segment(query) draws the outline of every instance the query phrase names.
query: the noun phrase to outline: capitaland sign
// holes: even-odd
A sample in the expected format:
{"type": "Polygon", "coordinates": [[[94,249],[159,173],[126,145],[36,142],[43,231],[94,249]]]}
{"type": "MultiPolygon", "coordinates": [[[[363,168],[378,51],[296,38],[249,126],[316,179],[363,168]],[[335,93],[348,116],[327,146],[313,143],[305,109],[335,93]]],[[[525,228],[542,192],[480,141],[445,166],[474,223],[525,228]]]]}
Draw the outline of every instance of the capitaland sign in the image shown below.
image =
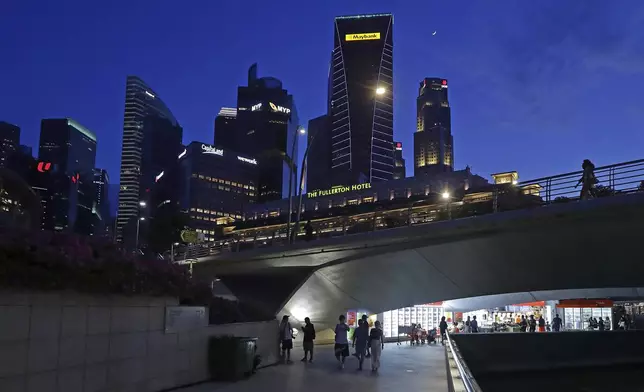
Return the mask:
{"type": "Polygon", "coordinates": [[[291,110],[291,109],[281,106],[275,104],[271,102],[269,102],[269,105],[272,111],[274,112],[286,114],[290,114],[291,110]]]}
{"type": "Polygon", "coordinates": [[[333,186],[332,188],[323,190],[315,190],[307,193],[307,197],[312,198],[325,196],[329,196],[348,192],[359,191],[372,188],[370,183],[363,183],[361,184],[356,184],[344,186],[333,186]]]}
{"type": "Polygon", "coordinates": [[[345,37],[345,41],[354,41],[373,40],[378,40],[381,38],[381,34],[379,32],[375,32],[373,33],[366,33],[346,34],[345,37]]]}
{"type": "Polygon", "coordinates": [[[202,143],[201,148],[203,154],[210,154],[215,155],[222,156],[225,154],[224,153],[223,149],[219,149],[209,145],[203,144],[202,143]]]}
{"type": "Polygon", "coordinates": [[[237,159],[240,161],[251,164],[256,165],[257,165],[257,163],[256,159],[251,159],[240,156],[237,156],[237,159]]]}

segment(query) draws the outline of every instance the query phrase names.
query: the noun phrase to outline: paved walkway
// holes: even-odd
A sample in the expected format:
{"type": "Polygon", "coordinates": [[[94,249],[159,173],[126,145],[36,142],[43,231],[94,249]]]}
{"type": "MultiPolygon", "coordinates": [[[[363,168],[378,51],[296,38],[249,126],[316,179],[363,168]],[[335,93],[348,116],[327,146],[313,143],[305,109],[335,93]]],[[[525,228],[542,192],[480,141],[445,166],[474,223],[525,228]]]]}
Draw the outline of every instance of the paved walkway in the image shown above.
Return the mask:
{"type": "Polygon", "coordinates": [[[209,383],[181,389],[180,392],[224,392],[269,391],[291,392],[300,391],[313,392],[320,391],[357,390],[374,392],[383,391],[438,391],[442,392],[447,391],[447,382],[444,349],[441,345],[421,346],[410,346],[405,343],[401,346],[391,343],[385,345],[378,374],[373,374],[370,370],[370,362],[365,362],[365,369],[361,372],[356,370],[358,365],[357,358],[348,357],[344,370],[339,370],[331,346],[319,346],[312,364],[300,363],[301,351],[295,348],[294,364],[274,366],[262,369],[250,379],[231,384],[209,383]]]}

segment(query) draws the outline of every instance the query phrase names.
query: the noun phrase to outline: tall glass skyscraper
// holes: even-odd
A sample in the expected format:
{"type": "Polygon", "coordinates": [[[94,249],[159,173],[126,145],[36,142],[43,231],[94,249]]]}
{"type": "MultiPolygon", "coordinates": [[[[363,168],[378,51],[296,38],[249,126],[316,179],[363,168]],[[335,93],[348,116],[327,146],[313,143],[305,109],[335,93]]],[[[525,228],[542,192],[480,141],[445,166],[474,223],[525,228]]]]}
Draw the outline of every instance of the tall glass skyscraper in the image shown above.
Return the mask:
{"type": "Polygon", "coordinates": [[[329,75],[329,98],[328,106],[332,140],[331,153],[332,180],[334,184],[349,184],[392,180],[394,161],[392,146],[393,138],[393,20],[392,14],[373,14],[336,17],[334,24],[334,44],[329,75]]]}
{"type": "Polygon", "coordinates": [[[116,229],[117,241],[121,242],[123,237],[123,228],[130,220],[138,216],[139,211],[141,170],[143,150],[144,128],[144,121],[146,117],[153,116],[167,120],[174,126],[179,127],[178,123],[163,101],[158,96],[143,80],[135,76],[128,76],[126,82],[126,90],[121,163],[119,200],[116,229]]]}
{"type": "Polygon", "coordinates": [[[448,99],[448,84],[446,79],[436,78],[426,78],[420,83],[417,101],[417,129],[414,135],[414,176],[453,171],[454,164],[453,147],[453,138],[451,132],[451,120],[450,107],[448,99]]]}

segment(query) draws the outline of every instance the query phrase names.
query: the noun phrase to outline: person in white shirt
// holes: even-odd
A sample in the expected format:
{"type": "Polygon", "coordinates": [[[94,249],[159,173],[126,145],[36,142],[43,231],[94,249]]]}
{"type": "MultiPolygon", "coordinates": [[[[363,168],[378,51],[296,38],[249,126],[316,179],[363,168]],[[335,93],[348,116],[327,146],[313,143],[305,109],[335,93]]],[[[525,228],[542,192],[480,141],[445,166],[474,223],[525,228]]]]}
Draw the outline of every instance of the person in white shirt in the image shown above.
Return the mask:
{"type": "Polygon", "coordinates": [[[339,315],[339,322],[335,328],[335,356],[339,363],[342,370],[346,359],[349,355],[349,344],[347,334],[349,330],[349,326],[345,323],[346,319],[345,315],[339,315]]]}
{"type": "Polygon", "coordinates": [[[293,331],[289,319],[289,315],[284,315],[280,324],[280,336],[282,348],[282,357],[286,364],[291,364],[292,362],[290,359],[290,353],[293,346],[293,331]]]}

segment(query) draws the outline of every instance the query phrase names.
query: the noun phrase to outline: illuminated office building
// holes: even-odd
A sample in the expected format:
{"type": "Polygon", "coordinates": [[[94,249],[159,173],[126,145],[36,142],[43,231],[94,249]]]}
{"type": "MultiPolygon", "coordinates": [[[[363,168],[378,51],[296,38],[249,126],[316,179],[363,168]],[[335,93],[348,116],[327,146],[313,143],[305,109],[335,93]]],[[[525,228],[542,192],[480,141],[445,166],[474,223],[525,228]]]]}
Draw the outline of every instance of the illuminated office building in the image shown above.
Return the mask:
{"type": "Polygon", "coordinates": [[[448,97],[448,84],[446,79],[432,78],[425,78],[420,84],[417,100],[417,129],[414,135],[414,176],[435,174],[436,173],[453,171],[454,161],[453,138],[451,132],[451,118],[448,97]]]}
{"type": "Polygon", "coordinates": [[[214,138],[213,138],[215,145],[228,146],[235,145],[236,132],[237,128],[237,124],[236,120],[237,116],[237,109],[235,108],[222,107],[219,112],[215,120],[214,138]]]}
{"type": "Polygon", "coordinates": [[[93,183],[97,141],[93,133],[72,119],[45,119],[41,121],[41,127],[38,156],[39,160],[38,172],[50,172],[47,181],[41,183],[38,191],[46,206],[42,218],[42,228],[46,230],[61,231],[69,231],[87,235],[93,234],[95,223],[95,189],[93,183]]]}
{"type": "Polygon", "coordinates": [[[359,183],[384,181],[393,179],[394,160],[392,147],[393,139],[393,20],[392,14],[377,14],[336,17],[334,23],[334,44],[329,75],[328,115],[331,126],[331,167],[333,183],[359,183]]]}
{"type": "Polygon", "coordinates": [[[234,137],[225,137],[222,143],[217,142],[218,147],[235,151],[256,158],[259,163],[259,188],[258,197],[260,201],[278,200],[288,196],[289,182],[289,172],[292,177],[292,192],[295,188],[297,170],[288,170],[292,161],[294,169],[298,167],[297,131],[300,125],[293,97],[283,87],[281,81],[273,77],[257,77],[257,63],[249,68],[248,77],[248,85],[238,87],[238,92],[236,126],[234,137]]]}
{"type": "Polygon", "coordinates": [[[18,150],[20,142],[20,128],[17,126],[0,120],[0,167],[6,167],[8,158],[14,153],[18,150]]]}
{"type": "Polygon", "coordinates": [[[405,160],[403,157],[403,147],[402,142],[394,142],[393,146],[394,152],[394,160],[393,179],[398,180],[406,177],[406,171],[405,160]]]}
{"type": "Polygon", "coordinates": [[[154,117],[167,120],[174,128],[179,126],[177,121],[156,92],[151,89],[144,81],[135,76],[128,76],[126,81],[125,104],[121,158],[120,179],[120,186],[116,228],[117,241],[123,241],[123,227],[133,219],[138,219],[141,190],[141,181],[143,158],[143,148],[144,134],[151,130],[144,127],[145,118],[154,117]]]}
{"type": "Polygon", "coordinates": [[[199,142],[191,142],[180,156],[179,160],[181,167],[181,210],[189,211],[190,219],[189,227],[204,235],[205,240],[213,240],[217,230],[216,226],[241,219],[244,212],[257,200],[258,171],[259,163],[255,158],[216,146],[199,142]]]}

